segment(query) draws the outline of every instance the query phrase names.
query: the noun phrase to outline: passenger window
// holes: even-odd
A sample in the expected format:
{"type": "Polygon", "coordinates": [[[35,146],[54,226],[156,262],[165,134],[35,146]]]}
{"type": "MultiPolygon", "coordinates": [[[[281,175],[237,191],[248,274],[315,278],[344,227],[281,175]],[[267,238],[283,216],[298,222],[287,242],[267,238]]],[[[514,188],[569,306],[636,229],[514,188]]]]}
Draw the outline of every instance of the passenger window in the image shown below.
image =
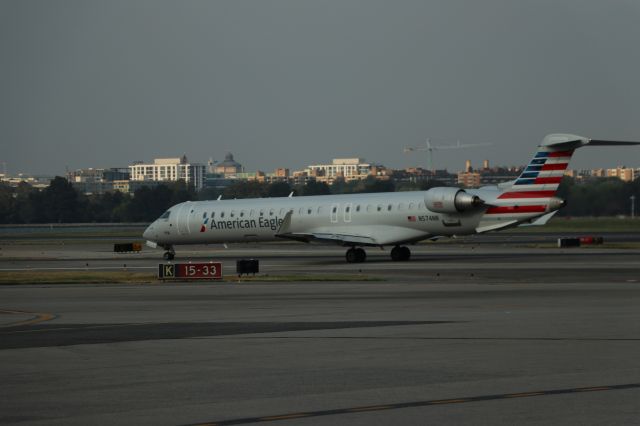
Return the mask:
{"type": "Polygon", "coordinates": [[[269,214],[271,216],[275,215],[274,214],[274,209],[270,209],[269,214]]]}
{"type": "Polygon", "coordinates": [[[241,210],[239,216],[242,217],[244,216],[244,210],[241,210]]]}
{"type": "Polygon", "coordinates": [[[204,219],[207,218],[207,212],[203,212],[202,218],[204,219]]]}
{"type": "Polygon", "coordinates": [[[222,213],[221,211],[220,217],[223,218],[224,218],[225,214],[224,210],[222,213]]]}
{"type": "Polygon", "coordinates": [[[382,206],[380,205],[377,206],[377,210],[379,213],[382,209],[382,206]]]}
{"type": "Polygon", "coordinates": [[[356,208],[356,212],[360,212],[360,205],[357,205],[356,208]]]}
{"type": "Polygon", "coordinates": [[[310,208],[309,207],[307,211],[308,215],[311,215],[312,213],[312,209],[310,208]]]}
{"type": "Polygon", "coordinates": [[[317,210],[318,215],[319,215],[321,214],[323,209],[322,206],[319,206],[317,210]]]}
{"type": "Polygon", "coordinates": [[[262,208],[259,213],[260,218],[261,217],[264,216],[264,211],[262,208]]]}
{"type": "Polygon", "coordinates": [[[337,212],[337,208],[335,205],[332,210],[333,213],[336,213],[337,212]]]}
{"type": "Polygon", "coordinates": [[[255,215],[255,210],[253,209],[251,209],[249,214],[251,218],[252,217],[255,215]]]}
{"type": "Polygon", "coordinates": [[[301,215],[303,214],[303,209],[304,208],[300,207],[298,212],[300,216],[301,215]]]}
{"type": "Polygon", "coordinates": [[[211,214],[211,218],[214,218],[215,216],[215,212],[212,211],[211,214]]]}
{"type": "Polygon", "coordinates": [[[390,211],[392,210],[392,206],[393,205],[389,204],[387,210],[390,211]]]}
{"type": "Polygon", "coordinates": [[[230,217],[234,217],[235,215],[235,211],[232,210],[230,213],[230,217]]]}

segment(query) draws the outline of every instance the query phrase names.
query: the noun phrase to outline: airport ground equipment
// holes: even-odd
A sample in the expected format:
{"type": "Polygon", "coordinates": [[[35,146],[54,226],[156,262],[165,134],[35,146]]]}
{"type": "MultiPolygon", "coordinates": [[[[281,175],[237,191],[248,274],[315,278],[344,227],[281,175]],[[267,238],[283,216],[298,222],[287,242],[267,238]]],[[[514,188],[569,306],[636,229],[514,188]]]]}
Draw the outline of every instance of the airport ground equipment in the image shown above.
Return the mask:
{"type": "Polygon", "coordinates": [[[240,259],[236,261],[236,273],[240,276],[246,274],[246,275],[251,274],[256,275],[254,274],[259,273],[259,259],[240,259]]]}
{"type": "Polygon", "coordinates": [[[140,243],[115,243],[114,246],[114,250],[112,251],[119,253],[140,252],[142,249],[142,244],[140,243]]]}

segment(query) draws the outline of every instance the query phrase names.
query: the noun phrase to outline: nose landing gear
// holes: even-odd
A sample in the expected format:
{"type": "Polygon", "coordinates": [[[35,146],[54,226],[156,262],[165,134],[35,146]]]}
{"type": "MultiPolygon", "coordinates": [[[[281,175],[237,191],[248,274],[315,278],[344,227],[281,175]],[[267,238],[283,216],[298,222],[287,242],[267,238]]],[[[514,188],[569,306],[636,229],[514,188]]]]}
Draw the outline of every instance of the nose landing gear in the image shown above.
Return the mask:
{"type": "Polygon", "coordinates": [[[366,258],[366,253],[364,249],[360,248],[353,247],[349,249],[348,249],[345,255],[346,261],[349,263],[360,263],[365,262],[366,258]]]}
{"type": "Polygon", "coordinates": [[[407,261],[410,259],[411,253],[409,248],[405,246],[395,246],[391,251],[391,259],[394,261],[407,261]]]}
{"type": "Polygon", "coordinates": [[[169,247],[164,247],[166,251],[165,252],[163,255],[163,259],[168,261],[173,260],[175,256],[175,252],[172,246],[167,246],[169,247]]]}

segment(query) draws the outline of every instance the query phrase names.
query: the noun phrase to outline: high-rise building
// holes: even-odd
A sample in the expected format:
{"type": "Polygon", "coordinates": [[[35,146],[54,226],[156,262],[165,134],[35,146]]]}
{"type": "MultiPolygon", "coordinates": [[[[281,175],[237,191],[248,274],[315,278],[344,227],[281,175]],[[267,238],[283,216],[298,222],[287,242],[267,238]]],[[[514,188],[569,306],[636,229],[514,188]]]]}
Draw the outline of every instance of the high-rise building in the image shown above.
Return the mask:
{"type": "Polygon", "coordinates": [[[372,170],[375,166],[365,162],[363,158],[337,158],[332,160],[332,164],[323,164],[309,165],[306,170],[310,176],[315,176],[318,181],[323,181],[331,184],[336,178],[342,178],[346,181],[364,179],[371,174],[372,170]]]}
{"type": "Polygon", "coordinates": [[[130,181],[149,181],[153,182],[172,181],[184,180],[188,184],[193,185],[196,190],[200,190],[203,186],[204,177],[206,168],[205,164],[193,163],[189,163],[186,156],[178,158],[163,158],[155,159],[153,164],[135,163],[129,167],[130,171],[130,181]]]}

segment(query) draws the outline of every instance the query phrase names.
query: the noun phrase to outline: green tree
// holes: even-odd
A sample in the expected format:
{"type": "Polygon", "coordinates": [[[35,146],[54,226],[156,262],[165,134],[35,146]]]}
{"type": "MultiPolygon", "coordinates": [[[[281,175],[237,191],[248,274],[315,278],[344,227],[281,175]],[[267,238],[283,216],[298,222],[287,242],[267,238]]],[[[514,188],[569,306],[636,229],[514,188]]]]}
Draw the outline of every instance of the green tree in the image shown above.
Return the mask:
{"type": "Polygon", "coordinates": [[[14,212],[14,208],[15,201],[14,196],[14,192],[11,187],[1,184],[0,185],[0,223],[12,223],[12,219],[14,212]]]}
{"type": "Polygon", "coordinates": [[[266,184],[253,180],[249,181],[241,181],[234,183],[225,189],[223,193],[223,198],[228,199],[255,198],[266,197],[268,192],[266,184]]]}
{"type": "Polygon", "coordinates": [[[331,188],[324,182],[318,182],[313,180],[305,183],[305,185],[299,188],[300,195],[306,196],[315,195],[327,195],[331,194],[331,188]]]}
{"type": "Polygon", "coordinates": [[[45,222],[68,223],[81,221],[83,217],[80,207],[80,198],[78,193],[66,179],[57,175],[51,182],[49,186],[42,191],[40,201],[38,196],[32,197],[32,202],[36,205],[38,214],[36,217],[36,222],[45,222]]]}
{"type": "Polygon", "coordinates": [[[267,197],[285,197],[289,195],[292,191],[291,186],[286,182],[274,182],[269,185],[267,191],[267,197]]]}

